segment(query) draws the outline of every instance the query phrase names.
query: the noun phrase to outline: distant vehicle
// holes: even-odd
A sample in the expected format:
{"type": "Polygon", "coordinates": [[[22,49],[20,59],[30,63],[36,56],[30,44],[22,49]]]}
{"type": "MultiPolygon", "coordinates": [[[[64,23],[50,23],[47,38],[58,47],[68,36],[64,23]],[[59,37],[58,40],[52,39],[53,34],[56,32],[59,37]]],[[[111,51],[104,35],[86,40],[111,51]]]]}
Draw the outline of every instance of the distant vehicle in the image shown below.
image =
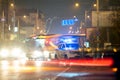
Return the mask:
{"type": "Polygon", "coordinates": [[[77,34],[55,34],[57,35],[52,35],[52,37],[46,39],[46,44],[45,45],[46,47],[50,46],[54,48],[53,50],[54,50],[57,56],[57,58],[61,58],[59,59],[64,58],[69,58],[79,56],[81,55],[82,56],[81,54],[81,50],[80,52],[79,49],[84,47],[85,37],[85,35],[77,34]],[[79,55],[74,52],[79,52],[79,53],[80,55],[79,55]]]}
{"type": "MultiPolygon", "coordinates": [[[[45,60],[51,58],[55,58],[55,54],[57,54],[58,56],[59,52],[61,56],[62,54],[63,56],[64,52],[75,51],[79,51],[79,48],[82,48],[84,45],[85,35],[71,34],[61,35],[63,34],[52,34],[50,35],[39,35],[31,37],[27,39],[26,39],[25,43],[28,47],[30,52],[29,54],[29,58],[33,60],[39,60],[43,59],[45,60]]],[[[71,55],[73,54],[71,53],[70,53],[71,55]]],[[[65,54],[68,55],[70,54],[65,54]]]]}
{"type": "Polygon", "coordinates": [[[105,50],[112,51],[120,51],[120,44],[114,44],[106,46],[105,50]]]}
{"type": "Polygon", "coordinates": [[[26,54],[27,50],[25,46],[22,42],[14,41],[6,41],[8,42],[3,42],[0,46],[0,59],[26,59],[26,54]]]}
{"type": "Polygon", "coordinates": [[[46,45],[45,47],[45,42],[47,35],[39,35],[37,36],[33,36],[29,38],[28,37],[25,41],[25,43],[29,51],[27,54],[29,56],[27,56],[29,60],[41,60],[39,61],[47,60],[49,57],[49,52],[45,49],[46,45]]]}

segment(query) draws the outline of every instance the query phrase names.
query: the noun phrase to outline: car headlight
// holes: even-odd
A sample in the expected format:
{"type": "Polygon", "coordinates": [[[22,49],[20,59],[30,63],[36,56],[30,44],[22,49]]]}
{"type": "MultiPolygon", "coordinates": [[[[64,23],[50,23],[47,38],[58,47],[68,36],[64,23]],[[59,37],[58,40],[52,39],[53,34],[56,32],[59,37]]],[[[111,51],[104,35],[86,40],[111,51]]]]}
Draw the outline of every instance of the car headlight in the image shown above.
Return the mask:
{"type": "Polygon", "coordinates": [[[16,57],[21,56],[22,52],[23,51],[19,48],[13,48],[11,52],[12,56],[16,57]]]}
{"type": "Polygon", "coordinates": [[[40,61],[35,61],[35,66],[39,67],[42,66],[42,62],[40,61]]]}
{"type": "Polygon", "coordinates": [[[42,55],[41,51],[36,50],[34,51],[33,52],[32,57],[41,57],[42,55]]]}
{"type": "Polygon", "coordinates": [[[0,56],[3,57],[7,57],[9,55],[9,51],[6,49],[2,49],[0,52],[0,56]]]}
{"type": "Polygon", "coordinates": [[[1,69],[3,70],[7,70],[9,67],[9,62],[5,60],[1,61],[1,69]]]}

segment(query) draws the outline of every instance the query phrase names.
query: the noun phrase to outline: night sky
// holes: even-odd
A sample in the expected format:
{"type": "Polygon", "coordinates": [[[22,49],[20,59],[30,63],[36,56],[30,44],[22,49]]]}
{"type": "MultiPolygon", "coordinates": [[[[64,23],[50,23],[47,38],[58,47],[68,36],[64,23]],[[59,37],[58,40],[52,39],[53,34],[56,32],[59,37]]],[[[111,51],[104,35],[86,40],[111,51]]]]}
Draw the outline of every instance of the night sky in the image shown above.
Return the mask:
{"type": "MultiPolygon", "coordinates": [[[[80,26],[80,22],[84,20],[84,18],[85,10],[89,10],[91,9],[93,4],[94,4],[96,0],[15,0],[16,7],[24,8],[37,9],[38,9],[44,13],[46,19],[49,18],[57,17],[59,19],[54,19],[54,20],[51,25],[48,26],[46,27],[50,27],[50,33],[52,34],[57,33],[62,33],[64,34],[69,32],[65,30],[69,30],[68,28],[70,27],[66,26],[62,26],[61,23],[62,19],[69,19],[74,17],[72,16],[76,16],[79,20],[78,23],[80,26]],[[74,5],[76,2],[80,4],[80,5],[77,9],[74,5]],[[51,27],[49,26],[53,26],[51,27]]],[[[77,27],[79,27],[78,25],[77,27]]]]}
{"type": "Polygon", "coordinates": [[[26,8],[38,9],[42,11],[45,15],[45,16],[50,17],[55,17],[53,16],[62,17],[68,17],[77,16],[79,17],[84,15],[84,10],[88,10],[92,7],[91,4],[94,4],[92,3],[96,1],[94,0],[15,0],[15,3],[17,7],[26,8]],[[81,5],[80,6],[79,8],[75,8],[74,6],[75,2],[77,2],[81,5]]]}

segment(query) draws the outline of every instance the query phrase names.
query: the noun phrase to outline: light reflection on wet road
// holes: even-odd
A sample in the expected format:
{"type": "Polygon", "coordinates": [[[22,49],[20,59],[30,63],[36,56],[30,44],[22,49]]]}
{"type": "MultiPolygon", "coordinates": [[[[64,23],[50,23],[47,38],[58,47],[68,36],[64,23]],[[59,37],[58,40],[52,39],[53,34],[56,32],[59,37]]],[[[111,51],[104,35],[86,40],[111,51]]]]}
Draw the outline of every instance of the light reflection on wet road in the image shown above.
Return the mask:
{"type": "Polygon", "coordinates": [[[4,66],[2,63],[0,66],[0,80],[89,80],[87,79],[92,80],[115,80],[113,75],[115,74],[111,73],[111,70],[110,72],[108,68],[108,71],[104,68],[106,71],[100,71],[100,69],[99,68],[95,70],[95,68],[91,68],[91,71],[88,67],[84,68],[86,67],[69,67],[53,66],[39,66],[31,65],[27,66],[29,65],[24,66],[22,65],[23,66],[14,65],[8,66],[9,61],[7,64],[7,62],[5,63],[4,61],[4,66]]]}

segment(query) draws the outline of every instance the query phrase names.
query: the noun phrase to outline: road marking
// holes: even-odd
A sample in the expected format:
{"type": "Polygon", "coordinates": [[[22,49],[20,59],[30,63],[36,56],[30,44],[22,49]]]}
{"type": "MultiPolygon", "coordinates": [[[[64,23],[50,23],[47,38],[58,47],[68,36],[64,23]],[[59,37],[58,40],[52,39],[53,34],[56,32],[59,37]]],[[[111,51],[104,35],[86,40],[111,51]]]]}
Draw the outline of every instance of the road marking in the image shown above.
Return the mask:
{"type": "Polygon", "coordinates": [[[59,76],[71,68],[69,67],[67,68],[63,71],[61,72],[52,79],[52,80],[56,80],[59,76]]]}

